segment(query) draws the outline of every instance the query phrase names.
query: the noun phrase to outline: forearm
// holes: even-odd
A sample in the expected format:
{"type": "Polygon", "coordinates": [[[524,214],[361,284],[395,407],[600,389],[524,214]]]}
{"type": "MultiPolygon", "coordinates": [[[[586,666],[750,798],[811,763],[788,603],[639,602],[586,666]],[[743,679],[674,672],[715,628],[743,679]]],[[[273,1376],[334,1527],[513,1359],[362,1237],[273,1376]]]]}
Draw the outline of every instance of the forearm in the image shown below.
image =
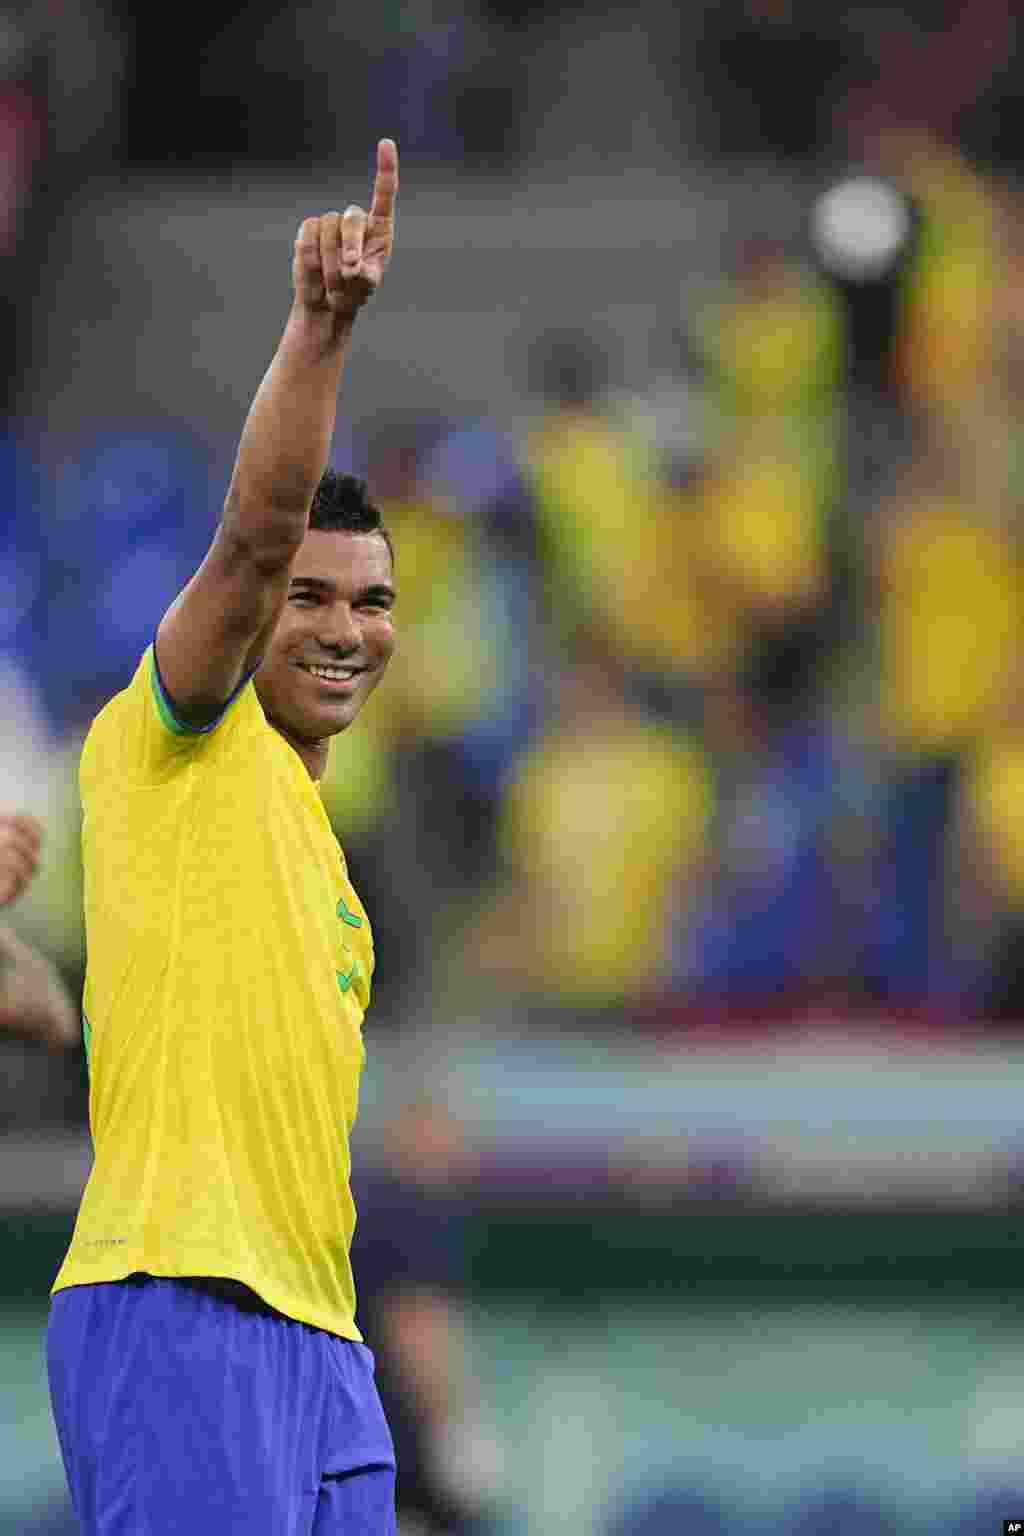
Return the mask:
{"type": "Polygon", "coordinates": [[[383,1314],[385,1336],[409,1396],[423,1419],[436,1427],[460,1415],[464,1373],[460,1354],[461,1344],[454,1309],[448,1298],[431,1288],[423,1287],[400,1294],[386,1304],[383,1314]]]}
{"type": "Polygon", "coordinates": [[[53,965],[9,928],[0,926],[0,1029],[36,1040],[54,1050],[66,1049],[78,1043],[81,1037],[78,1014],[64,985],[53,965]]]}
{"type": "Polygon", "coordinates": [[[244,426],[225,510],[226,530],[250,550],[272,552],[297,546],[304,537],[310,504],[328,461],[336,417],[339,386],[351,339],[352,320],[340,325],[332,315],[311,315],[298,304],[292,310],[276,354],[259,387],[244,426]]]}

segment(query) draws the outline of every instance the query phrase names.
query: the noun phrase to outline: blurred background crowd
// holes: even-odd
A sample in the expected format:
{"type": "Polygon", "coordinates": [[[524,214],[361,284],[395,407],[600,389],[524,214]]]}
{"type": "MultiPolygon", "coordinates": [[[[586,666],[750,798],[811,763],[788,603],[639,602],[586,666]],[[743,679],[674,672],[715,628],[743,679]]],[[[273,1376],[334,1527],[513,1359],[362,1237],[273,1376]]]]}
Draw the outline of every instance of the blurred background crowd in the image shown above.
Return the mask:
{"type": "MultiPolygon", "coordinates": [[[[399,650],[386,685],[335,749],[322,792],[375,929],[377,960],[366,1109],[365,1289],[408,1449],[405,1530],[667,1536],[738,1528],[793,1533],[979,1530],[1024,1511],[1023,1437],[1004,1423],[1024,1389],[1024,1339],[1012,1284],[1024,1007],[1024,524],[1024,200],[1019,72],[1024,33],[1011,0],[919,0],[827,7],[808,0],[716,0],[601,7],[480,0],[391,0],[370,10],[274,1],[171,11],[104,0],[22,0],[0,16],[0,384],[0,807],[35,811],[48,829],[44,869],[13,918],[79,988],[83,969],[75,766],[92,714],[131,675],[163,609],[202,556],[219,512],[244,411],[284,322],[290,238],[306,213],[366,199],[375,138],[395,135],[404,167],[397,256],[378,309],[366,316],[345,383],[334,464],[366,476],[396,542],[399,650]],[[900,1199],[917,1212],[898,1304],[857,1312],[878,1278],[827,1254],[852,1206],[884,1269],[900,1199]],[[921,1322],[928,1260],[949,1278],[948,1308],[921,1322]],[[930,1228],[957,1179],[957,1218],[992,1226],[930,1228]],[[926,1144],[891,1139],[918,1121],[926,1144]]],[[[85,1064],[7,1043],[0,1054],[5,1208],[27,1254],[66,1229],[88,1112],[85,1064]]],[[[27,1341],[9,1444],[41,1447],[4,1494],[15,1531],[69,1530],[27,1341]]],[[[10,1339],[30,1339],[50,1277],[37,1272],[10,1313],[10,1339]]]]}

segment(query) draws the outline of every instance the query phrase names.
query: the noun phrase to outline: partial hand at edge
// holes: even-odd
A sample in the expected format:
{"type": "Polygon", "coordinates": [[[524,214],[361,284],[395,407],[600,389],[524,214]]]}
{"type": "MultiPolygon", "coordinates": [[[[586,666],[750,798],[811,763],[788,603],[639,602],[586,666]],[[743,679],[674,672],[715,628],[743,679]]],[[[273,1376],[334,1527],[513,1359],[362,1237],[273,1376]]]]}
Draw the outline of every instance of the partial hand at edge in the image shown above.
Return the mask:
{"type": "Polygon", "coordinates": [[[22,813],[0,813],[0,908],[10,905],[27,888],[38,867],[43,833],[40,823],[32,816],[22,813]]]}

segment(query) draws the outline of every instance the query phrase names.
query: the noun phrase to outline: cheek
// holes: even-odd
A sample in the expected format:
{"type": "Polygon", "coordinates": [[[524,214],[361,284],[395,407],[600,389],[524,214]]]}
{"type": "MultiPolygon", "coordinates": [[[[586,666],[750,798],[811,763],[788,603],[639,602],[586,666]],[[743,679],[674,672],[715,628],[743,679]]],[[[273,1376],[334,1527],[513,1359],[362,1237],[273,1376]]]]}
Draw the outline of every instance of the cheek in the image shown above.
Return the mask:
{"type": "Polygon", "coordinates": [[[285,610],[272,633],[265,652],[265,664],[273,668],[276,674],[282,673],[292,666],[295,656],[302,651],[305,637],[303,624],[289,611],[285,610]]]}
{"type": "Polygon", "coordinates": [[[394,627],[391,621],[381,625],[373,638],[374,649],[381,662],[387,662],[394,653],[396,646],[396,637],[394,627]]]}
{"type": "Polygon", "coordinates": [[[293,682],[296,675],[292,659],[295,652],[295,637],[291,626],[279,625],[275,630],[266,648],[260,670],[265,675],[268,685],[276,690],[287,689],[290,682],[293,682]]]}

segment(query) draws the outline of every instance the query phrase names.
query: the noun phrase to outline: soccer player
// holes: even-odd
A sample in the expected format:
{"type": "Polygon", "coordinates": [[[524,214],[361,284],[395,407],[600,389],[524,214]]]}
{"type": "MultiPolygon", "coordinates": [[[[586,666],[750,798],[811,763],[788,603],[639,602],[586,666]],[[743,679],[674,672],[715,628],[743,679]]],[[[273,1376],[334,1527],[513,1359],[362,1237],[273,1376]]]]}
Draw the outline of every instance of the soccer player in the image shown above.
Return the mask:
{"type": "Polygon", "coordinates": [[[384,1536],[395,1530],[393,1447],[356,1317],[349,1251],[354,1222],[348,1149],[364,1052],[361,1030],[373,964],[370,929],[317,791],[332,736],[348,728],[382,676],[393,649],[391,543],[360,481],[325,473],[343,368],[358,314],[380,285],[392,248],[398,169],[394,142],[379,143],[372,205],[305,219],[294,246],[292,307],[278,348],[246,419],[220,525],[202,565],[163,617],[130,685],[100,712],[84,745],[80,770],[87,964],[84,1004],[95,1159],[65,1261],[55,1283],[47,1340],[52,1405],[73,1500],[85,1536],[384,1536]]]}
{"type": "MultiPolygon", "coordinates": [[[[0,1030],[38,1041],[54,1050],[64,1050],[81,1040],[76,1011],[56,970],[47,959],[5,925],[0,925],[0,1030]]],[[[20,813],[0,813],[0,909],[10,905],[26,888],[37,870],[43,831],[34,817],[20,813]]]]}

